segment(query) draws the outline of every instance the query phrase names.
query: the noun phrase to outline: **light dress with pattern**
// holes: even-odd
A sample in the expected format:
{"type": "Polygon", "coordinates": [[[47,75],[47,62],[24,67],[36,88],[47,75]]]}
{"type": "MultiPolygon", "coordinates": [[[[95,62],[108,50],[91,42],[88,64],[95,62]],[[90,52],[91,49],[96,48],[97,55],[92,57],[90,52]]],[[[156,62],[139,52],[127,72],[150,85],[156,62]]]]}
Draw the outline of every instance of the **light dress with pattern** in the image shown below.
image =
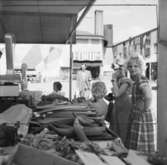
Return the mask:
{"type": "Polygon", "coordinates": [[[91,75],[90,71],[86,70],[84,71],[78,71],[77,76],[77,83],[79,91],[80,98],[81,97],[89,98],[90,92],[91,94],[90,89],[90,85],[91,75]]]}
{"type": "MultiPolygon", "coordinates": [[[[133,106],[132,111],[130,115],[129,122],[129,132],[127,140],[128,140],[129,148],[129,149],[133,149],[143,153],[151,153],[155,151],[154,131],[154,124],[151,108],[145,109],[144,106],[144,102],[145,96],[144,98],[143,90],[150,87],[148,80],[144,77],[141,77],[138,81],[133,84],[132,93],[132,102],[133,106]]],[[[149,89],[150,91],[152,90],[150,89],[149,89]]]]}

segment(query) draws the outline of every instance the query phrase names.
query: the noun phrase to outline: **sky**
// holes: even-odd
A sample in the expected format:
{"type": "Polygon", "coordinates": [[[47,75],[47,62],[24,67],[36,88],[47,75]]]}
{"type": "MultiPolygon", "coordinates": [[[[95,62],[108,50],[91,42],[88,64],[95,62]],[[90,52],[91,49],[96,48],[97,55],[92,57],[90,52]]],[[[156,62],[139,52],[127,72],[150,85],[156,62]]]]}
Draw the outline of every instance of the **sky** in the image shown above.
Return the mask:
{"type": "Polygon", "coordinates": [[[103,12],[103,24],[113,24],[113,39],[114,43],[117,43],[127,39],[136,35],[138,35],[142,33],[157,27],[157,17],[156,6],[111,6],[111,4],[135,4],[133,5],[140,4],[157,4],[157,0],[96,0],[96,1],[90,10],[82,21],[77,30],[82,31],[87,31],[93,33],[94,33],[94,11],[97,10],[102,10],[103,12]]]}

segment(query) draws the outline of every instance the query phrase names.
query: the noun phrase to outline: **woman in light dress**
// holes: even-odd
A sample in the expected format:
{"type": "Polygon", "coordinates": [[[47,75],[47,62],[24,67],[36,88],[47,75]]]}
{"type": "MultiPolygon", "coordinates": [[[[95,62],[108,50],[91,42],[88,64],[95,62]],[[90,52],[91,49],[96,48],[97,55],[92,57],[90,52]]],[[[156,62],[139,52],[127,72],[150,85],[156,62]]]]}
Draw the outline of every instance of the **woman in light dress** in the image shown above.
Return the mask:
{"type": "Polygon", "coordinates": [[[81,70],[78,71],[77,76],[77,84],[79,92],[79,96],[81,97],[85,97],[85,99],[89,99],[90,98],[91,90],[90,91],[91,87],[91,83],[90,83],[92,78],[91,73],[90,71],[86,70],[86,66],[84,63],[81,67],[81,70]]]}

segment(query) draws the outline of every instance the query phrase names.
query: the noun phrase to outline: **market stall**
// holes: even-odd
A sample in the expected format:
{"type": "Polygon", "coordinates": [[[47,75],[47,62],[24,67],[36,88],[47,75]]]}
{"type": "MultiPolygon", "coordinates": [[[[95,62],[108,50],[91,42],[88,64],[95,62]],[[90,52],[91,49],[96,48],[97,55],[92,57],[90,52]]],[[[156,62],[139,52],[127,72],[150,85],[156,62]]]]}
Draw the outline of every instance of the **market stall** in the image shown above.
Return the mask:
{"type": "Polygon", "coordinates": [[[111,130],[106,127],[101,119],[97,118],[95,114],[95,110],[86,104],[71,104],[67,102],[66,103],[54,105],[48,105],[38,106],[32,110],[24,105],[17,105],[8,109],[0,115],[1,130],[0,141],[1,151],[1,155],[0,159],[3,163],[23,165],[30,164],[51,164],[56,164],[65,165],[69,164],[74,165],[89,165],[94,163],[104,165],[108,164],[123,165],[129,164],[134,165],[135,164],[149,165],[149,163],[140,156],[138,156],[136,152],[131,150],[128,151],[122,143],[120,138],[111,130]],[[82,134],[81,128],[86,134],[82,134]]]}
{"type": "MultiPolygon", "coordinates": [[[[56,104],[37,106],[34,103],[34,99],[31,94],[23,93],[22,97],[26,96],[26,100],[31,100],[33,104],[23,105],[17,105],[5,110],[5,112],[0,114],[2,118],[1,126],[1,147],[12,147],[13,149],[2,148],[1,161],[2,163],[23,165],[34,164],[56,164],[65,165],[69,164],[73,165],[78,164],[86,165],[93,164],[99,164],[103,165],[108,164],[116,164],[120,165],[129,164],[147,164],[149,163],[140,157],[133,151],[128,151],[122,143],[120,138],[111,130],[106,126],[104,121],[97,117],[94,109],[87,103],[83,104],[79,103],[74,103],[65,99],[63,102],[56,101],[56,104]]],[[[42,0],[30,1],[28,0],[20,1],[0,0],[1,7],[0,10],[1,14],[0,39],[2,43],[5,33],[14,33],[16,37],[17,43],[61,43],[70,42],[71,46],[75,39],[75,30],[78,25],[95,0],[74,1],[70,1],[70,5],[68,0],[62,1],[46,1],[42,0]],[[84,8],[85,8],[77,22],[76,17],[79,11],[84,8]]],[[[71,64],[70,68],[72,72],[72,52],[70,60],[71,64]]],[[[70,87],[72,82],[72,77],[70,77],[70,87]]],[[[70,50],[72,51],[72,46],[70,50]]]]}

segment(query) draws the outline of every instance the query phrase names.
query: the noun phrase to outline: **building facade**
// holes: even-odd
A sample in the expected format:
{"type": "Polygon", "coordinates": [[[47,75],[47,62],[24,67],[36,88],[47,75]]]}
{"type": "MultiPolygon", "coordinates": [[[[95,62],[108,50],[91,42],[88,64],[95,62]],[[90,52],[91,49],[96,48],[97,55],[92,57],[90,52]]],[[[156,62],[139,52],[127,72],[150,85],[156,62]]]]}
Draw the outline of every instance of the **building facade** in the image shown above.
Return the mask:
{"type": "Polygon", "coordinates": [[[78,32],[77,34],[76,41],[77,41],[76,45],[73,46],[73,66],[74,74],[78,71],[83,63],[84,63],[87,65],[87,69],[91,71],[92,76],[94,79],[98,78],[101,73],[101,67],[103,66],[104,48],[104,37],[99,35],[90,34],[81,32],[78,32]]]}
{"type": "MultiPolygon", "coordinates": [[[[91,71],[92,77],[94,79],[102,78],[102,77],[106,75],[106,76],[110,74],[112,70],[111,67],[111,65],[113,61],[112,51],[112,47],[106,47],[105,45],[105,41],[104,36],[98,35],[93,34],[85,32],[77,32],[76,40],[76,44],[72,45],[73,59],[73,80],[74,78],[75,80],[77,71],[80,69],[82,64],[86,64],[87,65],[87,69],[91,71]]],[[[68,79],[69,77],[69,65],[67,66],[63,65],[61,68],[61,74],[63,79],[68,79]]]]}

